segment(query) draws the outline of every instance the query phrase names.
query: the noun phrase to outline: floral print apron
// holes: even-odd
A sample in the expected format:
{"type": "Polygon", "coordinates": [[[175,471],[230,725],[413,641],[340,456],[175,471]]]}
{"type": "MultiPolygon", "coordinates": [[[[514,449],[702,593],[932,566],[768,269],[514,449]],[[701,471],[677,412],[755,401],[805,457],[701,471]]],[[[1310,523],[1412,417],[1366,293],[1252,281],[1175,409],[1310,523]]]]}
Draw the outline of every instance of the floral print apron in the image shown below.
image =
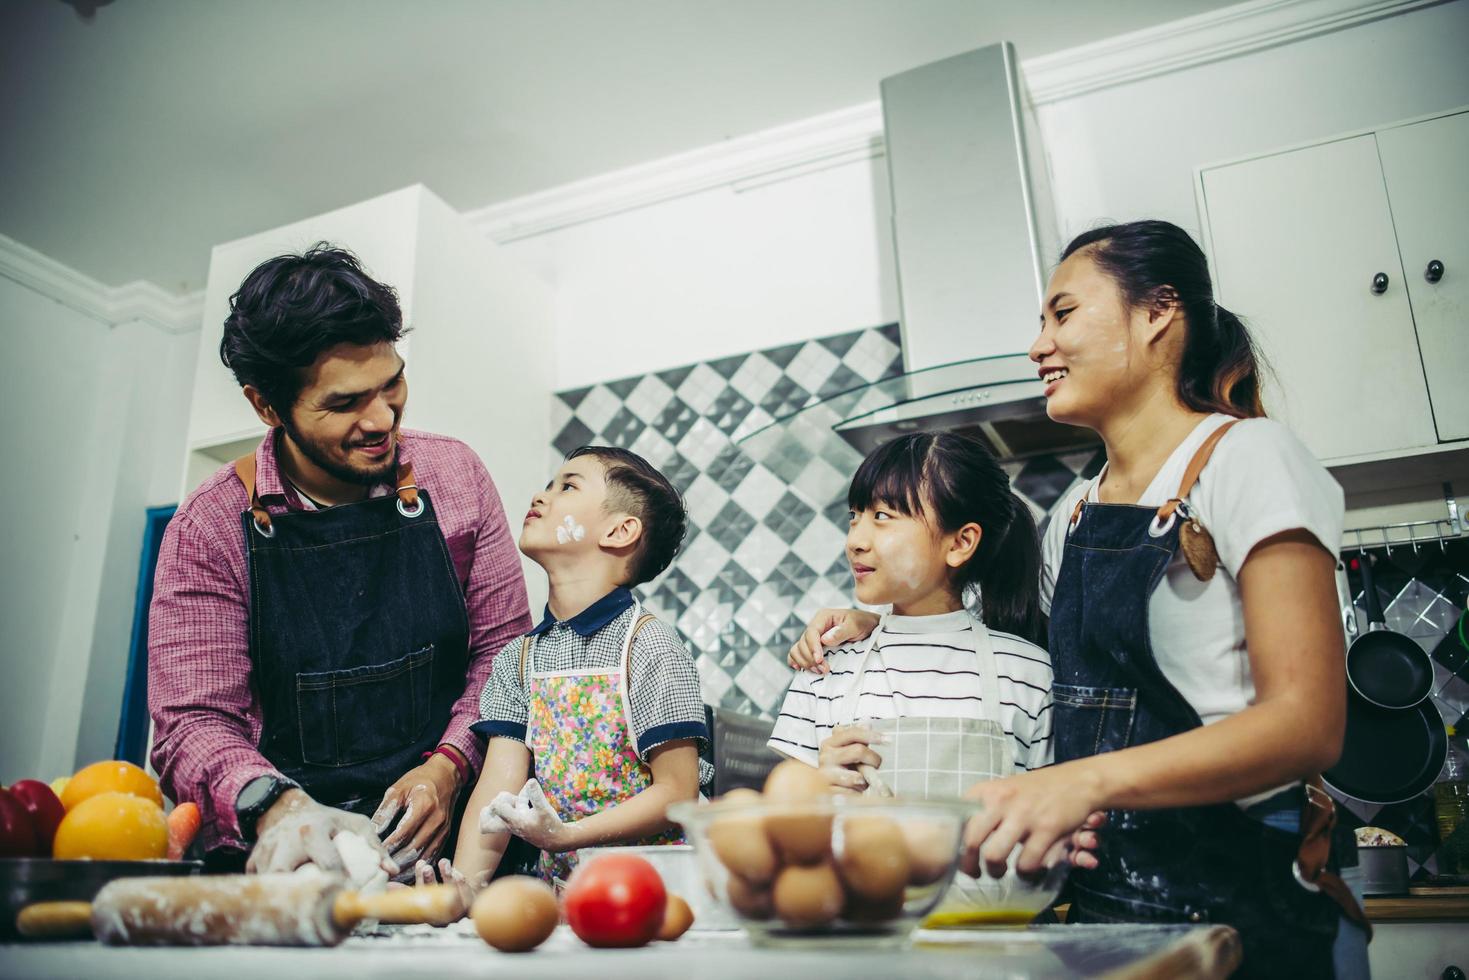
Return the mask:
{"type": "MultiPolygon", "coordinates": [[[[643,615],[640,603],[635,602],[618,667],[543,673],[534,669],[534,636],[525,637],[521,649],[521,670],[529,699],[526,740],[533,757],[536,778],[562,822],[577,821],[629,799],[652,784],[651,769],[640,759],[628,695],[630,650],[637,631],[653,616],[643,615]]],[[[541,854],[539,874],[549,882],[569,877],[577,862],[577,851],[541,854]]],[[[675,827],[647,839],[628,844],[660,844],[683,843],[684,837],[675,827]]]]}

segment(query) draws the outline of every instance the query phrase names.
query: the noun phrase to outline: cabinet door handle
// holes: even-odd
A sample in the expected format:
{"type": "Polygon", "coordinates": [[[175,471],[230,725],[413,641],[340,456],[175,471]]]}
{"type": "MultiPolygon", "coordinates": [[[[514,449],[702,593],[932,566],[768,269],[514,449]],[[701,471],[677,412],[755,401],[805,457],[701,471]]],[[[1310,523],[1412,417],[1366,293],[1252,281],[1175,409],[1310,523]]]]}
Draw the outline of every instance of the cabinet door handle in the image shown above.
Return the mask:
{"type": "Polygon", "coordinates": [[[1436,283],[1440,281],[1444,273],[1444,264],[1438,259],[1429,260],[1424,274],[1427,282],[1432,283],[1436,283]]]}
{"type": "Polygon", "coordinates": [[[1384,272],[1380,272],[1374,275],[1371,285],[1371,292],[1375,295],[1381,295],[1387,291],[1390,281],[1388,275],[1384,272]]]}

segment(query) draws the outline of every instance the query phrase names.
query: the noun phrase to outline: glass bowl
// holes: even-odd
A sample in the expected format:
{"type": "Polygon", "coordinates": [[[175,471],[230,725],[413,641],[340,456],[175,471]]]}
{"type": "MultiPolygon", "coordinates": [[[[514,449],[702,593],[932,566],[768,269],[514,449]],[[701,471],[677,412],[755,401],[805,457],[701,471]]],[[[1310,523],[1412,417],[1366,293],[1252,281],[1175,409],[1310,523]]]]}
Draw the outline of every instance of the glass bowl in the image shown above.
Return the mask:
{"type": "Polygon", "coordinates": [[[686,828],[706,888],[739,923],[755,944],[763,946],[901,945],[941,900],[954,877],[964,824],[978,809],[975,804],[840,796],[805,802],[735,800],[712,803],[678,803],[668,809],[669,818],[686,828]]]}
{"type": "Polygon", "coordinates": [[[987,875],[977,878],[958,872],[941,900],[923,922],[924,927],[932,929],[959,928],[1010,927],[1028,924],[1055,901],[1066,880],[1069,864],[1062,862],[1036,876],[1021,876],[1016,872],[1012,853],[1009,867],[1004,877],[994,878],[987,875]]]}

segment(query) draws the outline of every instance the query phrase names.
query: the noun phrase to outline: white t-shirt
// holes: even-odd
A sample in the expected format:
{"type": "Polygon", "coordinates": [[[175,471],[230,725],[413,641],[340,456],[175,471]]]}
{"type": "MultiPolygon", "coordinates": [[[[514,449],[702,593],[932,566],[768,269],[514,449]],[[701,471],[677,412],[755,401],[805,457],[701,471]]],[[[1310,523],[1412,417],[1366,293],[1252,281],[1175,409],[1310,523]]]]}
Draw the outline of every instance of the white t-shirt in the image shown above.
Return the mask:
{"type": "Polygon", "coordinates": [[[977,717],[997,714],[1002,729],[1014,739],[1014,765],[1018,772],[1051,764],[1052,669],[1046,651],[1012,634],[989,630],[998,678],[999,712],[982,708],[981,681],[975,658],[972,620],[965,610],[939,615],[911,617],[890,615],[884,620],[878,645],[867,660],[853,718],[844,716],[844,698],[851,690],[868,640],[835,648],[825,655],[831,670],[826,675],[799,670],[794,676],[767,745],[776,752],[816,766],[819,747],[836,726],[863,719],[907,717],[977,717]]]}
{"type": "MultiPolygon", "coordinates": [[[[1238,574],[1251,550],[1263,540],[1286,530],[1305,529],[1333,554],[1339,550],[1344,520],[1344,497],[1341,487],[1288,429],[1270,418],[1243,420],[1222,437],[1186,502],[1214,540],[1222,568],[1208,582],[1199,582],[1178,552],[1149,600],[1149,634],[1154,655],[1164,675],[1208,725],[1238,712],[1254,702],[1255,688],[1246,647],[1238,574]]],[[[1096,502],[1100,475],[1072,490],[1055,510],[1043,542],[1042,607],[1049,614],[1052,592],[1060,570],[1070,516],[1081,496],[1096,502]]],[[[1231,417],[1216,413],[1201,422],[1170,456],[1137,503],[1151,507],[1160,506],[1177,493],[1187,466],[1200,444],[1231,417]]]]}

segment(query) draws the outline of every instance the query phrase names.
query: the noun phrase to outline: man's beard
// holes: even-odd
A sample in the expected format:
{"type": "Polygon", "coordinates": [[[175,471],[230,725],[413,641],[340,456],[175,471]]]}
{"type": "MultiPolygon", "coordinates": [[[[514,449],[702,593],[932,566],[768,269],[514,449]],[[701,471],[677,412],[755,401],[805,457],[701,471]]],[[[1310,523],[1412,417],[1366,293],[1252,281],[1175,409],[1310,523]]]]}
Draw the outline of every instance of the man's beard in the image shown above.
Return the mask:
{"type": "Polygon", "coordinates": [[[353,467],[331,459],[321,446],[302,437],[290,422],[282,420],[282,425],[286,435],[303,455],[312,463],[334,478],[348,484],[371,487],[387,481],[397,472],[398,457],[401,447],[395,443],[392,456],[373,468],[361,468],[353,467]]]}

